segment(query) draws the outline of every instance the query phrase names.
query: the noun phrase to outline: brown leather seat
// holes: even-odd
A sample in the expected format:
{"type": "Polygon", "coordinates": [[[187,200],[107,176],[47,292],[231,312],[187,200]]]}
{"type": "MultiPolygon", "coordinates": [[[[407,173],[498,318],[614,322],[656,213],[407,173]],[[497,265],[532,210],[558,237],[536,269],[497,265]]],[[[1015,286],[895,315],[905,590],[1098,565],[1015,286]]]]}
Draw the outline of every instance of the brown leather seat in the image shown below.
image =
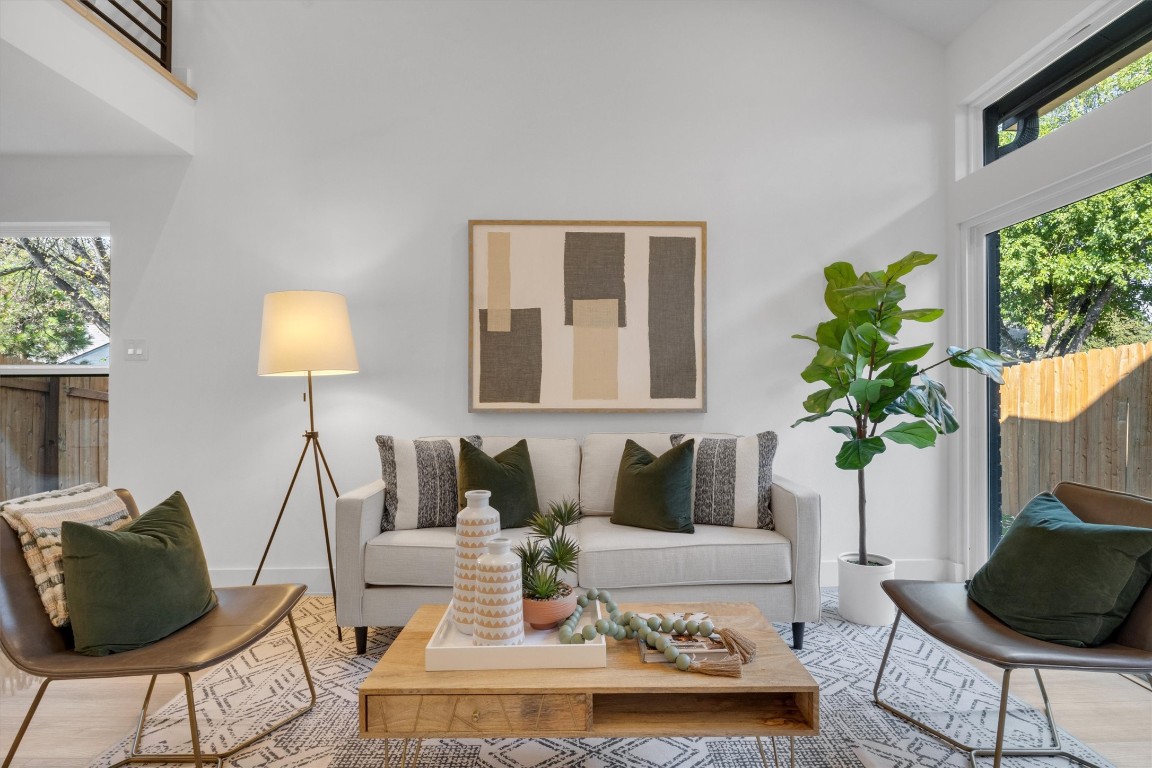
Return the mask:
{"type": "MultiPolygon", "coordinates": [[[[149,756],[138,749],[156,676],[162,674],[180,674],[184,678],[193,748],[192,755],[155,755],[151,762],[191,761],[199,767],[204,759],[218,761],[242,749],[312,708],[317,697],[291,611],[304,594],[304,585],[286,584],[217,588],[218,606],[191,624],[147,647],[101,657],[85,656],[72,651],[71,631],[51,626],[22,554],[17,534],[7,524],[0,524],[0,609],[0,648],[17,668],[44,679],[1,768],[8,767],[49,683],[54,680],[141,676],[151,676],[131,756],[115,765],[146,762],[149,756]],[[289,622],[311,694],[310,703],[225,753],[201,753],[190,674],[230,658],[261,639],[286,618],[289,622]]],[[[137,506],[128,491],[117,489],[133,517],[139,517],[137,506]]]]}
{"type": "MultiPolygon", "coordinates": [[[[873,690],[876,704],[968,753],[973,767],[978,756],[994,756],[994,766],[999,766],[1003,755],[1039,755],[1062,756],[1087,767],[1093,764],[1061,749],[1060,741],[1040,672],[1049,669],[1093,671],[1147,675],[1152,673],[1152,581],[1146,586],[1129,615],[1108,644],[1089,648],[1075,648],[1039,640],[1018,633],[968,598],[965,584],[902,580],[884,581],[883,588],[896,605],[898,611],[873,690]],[[988,748],[962,744],[880,699],[879,693],[885,668],[901,619],[905,617],[936,639],[964,653],[1004,669],[999,720],[994,747],[988,748]],[[1022,668],[1033,669],[1039,683],[1054,744],[1051,749],[1009,749],[1003,747],[1004,725],[1011,671],[1022,668]]],[[[1052,491],[1079,518],[1090,523],[1152,527],[1152,499],[1065,481],[1052,491]]]]}

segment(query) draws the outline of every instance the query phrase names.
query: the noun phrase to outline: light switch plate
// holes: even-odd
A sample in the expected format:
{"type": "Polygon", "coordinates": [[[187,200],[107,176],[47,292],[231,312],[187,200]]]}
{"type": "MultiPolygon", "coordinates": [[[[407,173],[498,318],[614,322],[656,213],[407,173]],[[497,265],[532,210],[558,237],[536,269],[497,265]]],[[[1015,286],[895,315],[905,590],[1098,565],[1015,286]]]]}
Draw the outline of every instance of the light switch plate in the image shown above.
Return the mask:
{"type": "Polygon", "coordinates": [[[144,361],[148,360],[148,350],[146,341],[142,339],[129,339],[126,343],[125,360],[132,361],[144,361]]]}

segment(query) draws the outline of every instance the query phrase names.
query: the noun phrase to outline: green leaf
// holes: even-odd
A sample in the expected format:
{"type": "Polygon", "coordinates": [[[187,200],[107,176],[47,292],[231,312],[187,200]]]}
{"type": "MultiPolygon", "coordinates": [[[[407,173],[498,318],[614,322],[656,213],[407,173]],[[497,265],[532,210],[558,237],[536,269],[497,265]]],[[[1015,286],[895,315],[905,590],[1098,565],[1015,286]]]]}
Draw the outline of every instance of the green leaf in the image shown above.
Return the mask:
{"type": "Polygon", "coordinates": [[[855,439],[857,432],[854,427],[841,425],[828,427],[833,431],[841,435],[850,439],[855,439]]]}
{"type": "Polygon", "coordinates": [[[950,364],[955,367],[972,369],[988,377],[998,384],[1003,384],[1002,371],[1003,365],[1011,359],[982,347],[967,348],[951,346],[947,350],[950,364]]]}
{"type": "Polygon", "coordinates": [[[887,365],[895,363],[905,363],[920,359],[931,350],[933,344],[930,343],[922,345],[901,349],[894,349],[890,350],[881,358],[877,361],[877,367],[881,367],[887,365]]]}
{"type": "Polygon", "coordinates": [[[943,309],[931,308],[933,309],[922,309],[902,310],[893,314],[892,317],[904,320],[911,320],[919,322],[931,322],[941,317],[944,313],[943,309]]]}
{"type": "Polygon", "coordinates": [[[807,423],[814,422],[838,413],[846,415],[855,419],[855,413],[846,409],[841,408],[831,410],[824,413],[812,415],[799,419],[790,426],[793,428],[803,423],[807,423]]]}
{"type": "Polygon", "coordinates": [[[819,344],[816,338],[802,334],[792,334],[791,338],[795,339],[808,340],[819,344]]]}
{"type": "Polygon", "coordinates": [[[840,348],[844,336],[851,328],[851,322],[846,318],[837,318],[821,323],[817,326],[816,339],[820,345],[835,348],[840,348]]]}
{"type": "Polygon", "coordinates": [[[832,386],[838,385],[840,381],[838,369],[852,363],[851,359],[844,355],[838,350],[829,347],[821,346],[807,368],[802,371],[801,376],[806,382],[811,383],[822,381],[832,386]]]}
{"type": "Polygon", "coordinates": [[[860,284],[847,288],[840,289],[836,291],[845,306],[852,310],[868,310],[878,308],[887,292],[887,288],[882,285],[876,285],[869,282],[863,282],[865,276],[860,284]]]}
{"type": "Polygon", "coordinates": [[[805,401],[803,406],[806,412],[811,413],[822,413],[831,409],[832,404],[847,393],[847,388],[838,386],[825,389],[819,390],[809,395],[805,401]]]}
{"type": "Polygon", "coordinates": [[[880,378],[891,381],[891,384],[885,386],[877,399],[871,406],[869,410],[869,418],[875,422],[882,421],[885,413],[890,413],[888,407],[908,390],[916,373],[917,367],[903,363],[893,363],[881,370],[879,374],[880,378]]]}
{"type": "Polygon", "coordinates": [[[854,329],[855,336],[869,348],[874,344],[879,344],[885,348],[889,345],[899,343],[898,338],[871,323],[863,323],[854,329]]]}
{"type": "Polygon", "coordinates": [[[883,432],[881,436],[895,443],[910,445],[919,448],[931,447],[935,445],[937,434],[934,428],[922,419],[912,422],[901,423],[883,432]]]}
{"type": "Polygon", "coordinates": [[[878,400],[884,387],[893,385],[892,379],[858,379],[850,383],[847,393],[859,403],[873,403],[878,400]]]}
{"type": "Polygon", "coordinates": [[[946,391],[942,384],[931,379],[924,374],[920,374],[921,383],[910,387],[904,395],[887,408],[889,413],[905,413],[923,418],[940,434],[949,434],[955,432],[959,427],[953,408],[946,398],[946,391]]]}
{"type": "Polygon", "coordinates": [[[824,298],[827,307],[838,317],[848,314],[848,310],[837,290],[854,285],[858,280],[854,269],[849,262],[836,262],[823,269],[827,282],[824,298]]]}
{"type": "Polygon", "coordinates": [[[872,437],[863,439],[850,439],[843,444],[835,459],[835,463],[838,468],[849,470],[857,470],[866,467],[871,461],[873,457],[885,451],[886,445],[881,437],[872,437]]]}
{"type": "Polygon", "coordinates": [[[930,263],[937,258],[937,254],[928,254],[917,251],[913,251],[901,259],[889,265],[884,273],[887,280],[896,280],[910,273],[916,268],[930,263]]]}

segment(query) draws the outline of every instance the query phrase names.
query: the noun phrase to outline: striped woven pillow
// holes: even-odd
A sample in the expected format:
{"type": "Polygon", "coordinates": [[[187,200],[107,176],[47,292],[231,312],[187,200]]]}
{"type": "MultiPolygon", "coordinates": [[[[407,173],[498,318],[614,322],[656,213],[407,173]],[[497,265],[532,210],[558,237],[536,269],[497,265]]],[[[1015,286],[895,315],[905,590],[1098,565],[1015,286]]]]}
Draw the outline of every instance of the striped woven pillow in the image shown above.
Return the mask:
{"type": "Polygon", "coordinates": [[[112,489],[95,483],[90,483],[70,488],[40,493],[0,502],[0,514],[19,536],[23,553],[32,574],[38,592],[53,626],[60,627],[70,623],[65,594],[61,546],[61,526],[64,521],[75,521],[103,529],[116,530],[131,522],[126,506],[112,489]]]}
{"type": "Polygon", "coordinates": [[[693,521],[697,524],[715,525],[774,530],[774,518],[771,506],[772,466],[778,443],[776,432],[766,431],[755,435],[737,438],[717,439],[706,435],[674,434],[669,438],[674,447],[690,437],[696,440],[693,477],[693,521]]]}

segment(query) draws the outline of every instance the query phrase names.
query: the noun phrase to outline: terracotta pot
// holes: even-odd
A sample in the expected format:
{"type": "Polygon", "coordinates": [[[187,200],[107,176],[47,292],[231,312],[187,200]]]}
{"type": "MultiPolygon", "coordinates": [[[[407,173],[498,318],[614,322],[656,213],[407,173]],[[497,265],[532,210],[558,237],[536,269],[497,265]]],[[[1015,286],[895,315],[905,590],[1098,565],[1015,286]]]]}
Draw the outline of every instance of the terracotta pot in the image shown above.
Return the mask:
{"type": "Polygon", "coordinates": [[[525,597],[523,601],[523,607],[524,619],[532,628],[542,630],[551,629],[557,626],[575,611],[578,597],[575,590],[570,590],[568,595],[547,600],[538,600],[525,597]]]}

